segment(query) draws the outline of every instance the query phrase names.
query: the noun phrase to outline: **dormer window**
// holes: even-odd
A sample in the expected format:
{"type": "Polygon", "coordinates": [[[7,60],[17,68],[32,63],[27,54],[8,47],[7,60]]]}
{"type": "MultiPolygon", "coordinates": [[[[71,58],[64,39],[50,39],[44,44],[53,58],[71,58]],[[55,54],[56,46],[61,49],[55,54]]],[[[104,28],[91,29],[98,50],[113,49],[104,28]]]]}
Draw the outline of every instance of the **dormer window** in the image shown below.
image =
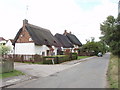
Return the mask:
{"type": "Polygon", "coordinates": [[[32,41],[32,38],[29,38],[29,41],[32,41]]]}

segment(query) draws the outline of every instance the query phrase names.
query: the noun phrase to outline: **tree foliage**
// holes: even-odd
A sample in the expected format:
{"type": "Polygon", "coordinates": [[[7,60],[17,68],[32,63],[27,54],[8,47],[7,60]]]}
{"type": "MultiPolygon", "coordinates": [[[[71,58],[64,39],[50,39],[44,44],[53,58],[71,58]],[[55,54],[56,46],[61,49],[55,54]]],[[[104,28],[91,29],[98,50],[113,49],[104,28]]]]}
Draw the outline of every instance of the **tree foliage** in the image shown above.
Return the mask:
{"type": "Polygon", "coordinates": [[[93,41],[96,39],[92,37],[91,36],[91,40],[87,40],[87,43],[82,46],[81,51],[82,52],[94,53],[95,56],[96,54],[97,56],[98,52],[102,52],[103,54],[107,52],[105,51],[108,51],[108,48],[105,43],[101,41],[97,42],[93,41]]]}
{"type": "Polygon", "coordinates": [[[116,19],[112,16],[108,16],[106,20],[101,24],[100,25],[100,29],[103,36],[101,37],[100,37],[102,41],[106,43],[110,48],[110,51],[115,55],[116,55],[120,56],[120,25],[119,25],[116,23],[117,19],[116,19]]]}
{"type": "Polygon", "coordinates": [[[0,55],[7,54],[10,50],[10,48],[4,45],[0,45],[0,55]]]}

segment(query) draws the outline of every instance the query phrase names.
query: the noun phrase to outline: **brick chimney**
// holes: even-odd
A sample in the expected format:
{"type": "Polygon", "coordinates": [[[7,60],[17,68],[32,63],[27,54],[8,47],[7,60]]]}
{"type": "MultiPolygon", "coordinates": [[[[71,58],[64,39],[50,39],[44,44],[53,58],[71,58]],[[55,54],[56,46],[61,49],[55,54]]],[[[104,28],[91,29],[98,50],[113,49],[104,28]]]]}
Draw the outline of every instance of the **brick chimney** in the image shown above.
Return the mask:
{"type": "Polygon", "coordinates": [[[28,20],[24,19],[23,22],[23,28],[27,23],[28,25],[28,20]]]}
{"type": "Polygon", "coordinates": [[[22,27],[23,31],[25,30],[25,26],[28,24],[28,20],[24,19],[23,22],[23,29],[22,27]]]}
{"type": "Polygon", "coordinates": [[[67,30],[64,30],[63,36],[64,35],[66,35],[68,33],[67,30]]]}

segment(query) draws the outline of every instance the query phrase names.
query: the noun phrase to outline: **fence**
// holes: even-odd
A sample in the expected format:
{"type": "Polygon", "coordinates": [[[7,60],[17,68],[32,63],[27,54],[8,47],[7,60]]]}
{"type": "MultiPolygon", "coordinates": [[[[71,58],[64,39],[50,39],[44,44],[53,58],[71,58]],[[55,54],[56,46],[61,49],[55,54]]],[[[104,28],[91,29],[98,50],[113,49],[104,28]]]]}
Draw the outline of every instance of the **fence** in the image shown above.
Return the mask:
{"type": "Polygon", "coordinates": [[[30,62],[34,63],[39,62],[43,62],[43,64],[45,64],[54,63],[52,61],[54,57],[54,59],[55,63],[54,61],[55,64],[57,64],[67,61],[72,60],[76,60],[77,58],[77,54],[76,53],[72,53],[68,55],[62,55],[54,56],[50,57],[52,56],[46,56],[36,55],[38,54],[34,55],[21,55],[17,54],[3,55],[3,58],[7,59],[11,59],[15,62],[30,62]]]}
{"type": "Polygon", "coordinates": [[[8,55],[3,55],[3,59],[4,58],[8,59],[11,58],[16,62],[34,62],[32,63],[36,62],[40,62],[43,61],[43,57],[40,55],[23,55],[15,54],[12,54],[8,55]]]}
{"type": "Polygon", "coordinates": [[[92,56],[96,54],[93,52],[80,52],[79,51],[78,56],[92,56]]]}

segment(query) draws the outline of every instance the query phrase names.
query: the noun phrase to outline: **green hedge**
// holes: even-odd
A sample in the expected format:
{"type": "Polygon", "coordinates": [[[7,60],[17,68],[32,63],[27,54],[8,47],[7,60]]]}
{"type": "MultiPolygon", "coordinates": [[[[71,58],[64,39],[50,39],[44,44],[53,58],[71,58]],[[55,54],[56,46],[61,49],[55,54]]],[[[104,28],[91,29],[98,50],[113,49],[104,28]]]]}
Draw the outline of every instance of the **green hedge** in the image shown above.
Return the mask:
{"type": "Polygon", "coordinates": [[[54,63],[57,64],[64,62],[69,60],[69,56],[67,55],[58,55],[60,56],[56,55],[58,56],[47,56],[43,57],[43,64],[52,64],[52,58],[54,58],[54,63]],[[48,59],[49,59],[49,60],[48,61],[48,59]]]}
{"type": "Polygon", "coordinates": [[[52,60],[54,57],[54,63],[57,64],[68,61],[73,60],[77,60],[78,55],[76,54],[78,53],[71,53],[68,55],[63,55],[49,56],[44,56],[43,59],[43,64],[52,64],[52,60]]]}
{"type": "Polygon", "coordinates": [[[78,54],[76,53],[70,53],[71,57],[71,60],[77,60],[78,56],[78,54]]]}

